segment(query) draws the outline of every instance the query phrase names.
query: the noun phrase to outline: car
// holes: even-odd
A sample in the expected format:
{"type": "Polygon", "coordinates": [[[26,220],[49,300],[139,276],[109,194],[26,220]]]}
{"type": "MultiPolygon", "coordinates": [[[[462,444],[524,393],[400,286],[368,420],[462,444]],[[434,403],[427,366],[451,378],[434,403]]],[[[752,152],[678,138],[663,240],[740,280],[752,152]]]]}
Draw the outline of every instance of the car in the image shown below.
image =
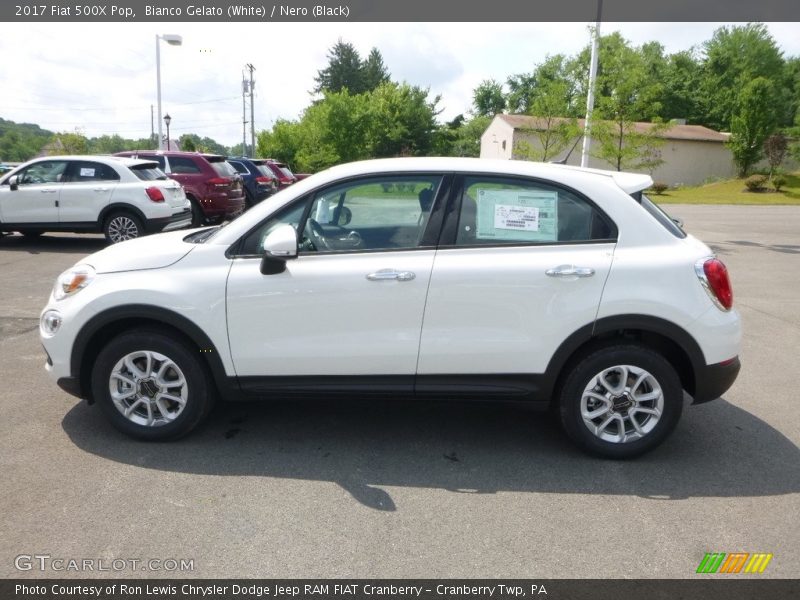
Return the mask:
{"type": "Polygon", "coordinates": [[[108,242],[117,243],[147,234],[185,228],[191,224],[191,207],[180,185],[168,179],[154,161],[91,155],[72,156],[54,156],[35,159],[20,166],[0,178],[0,231],[17,231],[32,237],[55,231],[91,233],[104,233],[108,242]]]}
{"type": "Polygon", "coordinates": [[[274,159],[268,158],[269,159],[264,159],[278,180],[280,189],[283,189],[294,183],[298,180],[289,167],[285,164],[274,159]]]}
{"type": "Polygon", "coordinates": [[[236,217],[244,211],[244,195],[241,178],[234,168],[227,162],[225,157],[220,155],[178,151],[137,150],[118,152],[117,156],[138,157],[156,161],[169,177],[179,182],[184,188],[192,209],[192,227],[199,227],[206,224],[217,224],[236,217]]]}
{"type": "Polygon", "coordinates": [[[228,157],[227,161],[239,173],[242,178],[245,195],[245,211],[278,191],[279,184],[277,178],[264,160],[244,157],[228,157]]]}
{"type": "Polygon", "coordinates": [[[721,396],[734,383],[739,370],[740,324],[726,267],[704,243],[687,234],[642,192],[653,184],[650,176],[529,162],[458,158],[396,158],[335,166],[291,186],[224,227],[172,233],[110,247],[83,259],[59,276],[40,320],[40,338],[47,353],[46,370],[62,389],[99,405],[112,424],[127,435],[150,440],[174,439],[188,433],[204,419],[217,396],[226,400],[365,397],[515,401],[537,409],[553,409],[569,437],[588,453],[611,458],[630,458],[657,447],[677,425],[686,393],[698,404],[721,396]]]}

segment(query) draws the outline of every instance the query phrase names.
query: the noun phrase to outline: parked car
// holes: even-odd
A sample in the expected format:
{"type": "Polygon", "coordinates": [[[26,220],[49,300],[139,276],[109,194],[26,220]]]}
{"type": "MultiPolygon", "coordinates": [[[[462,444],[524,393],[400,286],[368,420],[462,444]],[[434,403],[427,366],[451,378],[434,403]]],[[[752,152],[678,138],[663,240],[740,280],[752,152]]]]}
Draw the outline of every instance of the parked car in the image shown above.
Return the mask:
{"type": "Polygon", "coordinates": [[[300,181],[309,177],[313,174],[311,173],[293,173],[294,176],[296,181],[300,181]]]}
{"type": "Polygon", "coordinates": [[[192,226],[197,227],[209,223],[214,224],[234,218],[244,211],[244,196],[241,177],[231,165],[227,163],[226,158],[220,155],[175,151],[152,151],[138,150],[117,153],[117,156],[127,156],[144,158],[157,161],[164,172],[183,186],[192,208],[192,226]]]}
{"type": "Polygon", "coordinates": [[[283,397],[403,397],[518,401],[543,410],[553,405],[567,434],[585,451],[607,457],[630,458],[658,446],[676,426],[683,408],[684,390],[698,403],[720,397],[733,383],[739,371],[740,324],[726,268],[705,244],[688,235],[642,193],[653,183],[649,176],[520,161],[432,158],[375,160],[338,166],[306,179],[222,228],[167,234],[111,247],[81,260],[59,277],[39,323],[50,375],[64,390],[98,404],[117,429],[142,439],[171,439],[188,433],[206,417],[216,396],[231,400],[283,397]]]}
{"type": "Polygon", "coordinates": [[[284,163],[277,161],[274,159],[265,159],[266,163],[270,168],[278,180],[280,188],[281,190],[296,182],[297,179],[288,166],[284,163]]]}
{"type": "Polygon", "coordinates": [[[228,161],[240,175],[242,178],[245,195],[245,207],[248,209],[275,193],[278,189],[279,185],[277,178],[267,164],[265,160],[242,157],[228,157],[228,161]]]}
{"type": "Polygon", "coordinates": [[[180,185],[168,179],[154,161],[103,156],[82,155],[38,158],[22,165],[0,178],[0,231],[18,231],[28,236],[37,236],[50,231],[85,232],[103,232],[109,242],[115,243],[135,238],[145,234],[184,228],[191,224],[191,207],[180,185]]]}

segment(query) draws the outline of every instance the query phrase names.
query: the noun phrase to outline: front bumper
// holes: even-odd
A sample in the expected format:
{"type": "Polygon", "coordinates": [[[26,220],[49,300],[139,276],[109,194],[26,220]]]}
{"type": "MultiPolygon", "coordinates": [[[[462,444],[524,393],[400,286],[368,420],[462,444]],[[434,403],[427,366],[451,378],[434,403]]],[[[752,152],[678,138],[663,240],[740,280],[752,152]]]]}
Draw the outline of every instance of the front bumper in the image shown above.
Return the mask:
{"type": "Polygon", "coordinates": [[[718,398],[728,391],[735,381],[741,368],[742,367],[738,356],[730,360],[715,364],[706,366],[696,371],[695,376],[696,380],[695,383],[694,404],[704,403],[718,398]]]}

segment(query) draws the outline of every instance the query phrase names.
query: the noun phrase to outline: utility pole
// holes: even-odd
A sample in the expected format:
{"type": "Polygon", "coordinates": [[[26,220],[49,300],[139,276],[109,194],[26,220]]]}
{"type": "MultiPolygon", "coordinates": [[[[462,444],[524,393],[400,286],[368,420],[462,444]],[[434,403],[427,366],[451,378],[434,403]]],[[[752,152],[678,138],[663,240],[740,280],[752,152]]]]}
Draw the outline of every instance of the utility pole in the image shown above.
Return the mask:
{"type": "Polygon", "coordinates": [[[243,129],[242,156],[248,156],[246,138],[246,125],[248,121],[246,119],[246,96],[249,91],[249,83],[245,77],[244,71],[242,71],[242,94],[243,110],[242,121],[243,129]]]}
{"type": "Polygon", "coordinates": [[[251,136],[251,152],[254,157],[255,154],[255,134],[254,111],[254,88],[255,82],[253,78],[253,72],[255,68],[250,62],[244,66],[249,69],[250,77],[249,83],[250,103],[250,114],[251,136]]]}
{"type": "Polygon", "coordinates": [[[151,134],[150,138],[153,142],[157,140],[155,140],[154,119],[154,107],[151,103],[151,134]]]}
{"type": "Polygon", "coordinates": [[[597,18],[593,38],[587,100],[587,108],[585,121],[583,143],[581,159],[581,167],[587,167],[591,140],[591,120],[594,107],[594,92],[597,69],[599,49],[600,29],[602,6],[603,0],[598,0],[597,18]]]}

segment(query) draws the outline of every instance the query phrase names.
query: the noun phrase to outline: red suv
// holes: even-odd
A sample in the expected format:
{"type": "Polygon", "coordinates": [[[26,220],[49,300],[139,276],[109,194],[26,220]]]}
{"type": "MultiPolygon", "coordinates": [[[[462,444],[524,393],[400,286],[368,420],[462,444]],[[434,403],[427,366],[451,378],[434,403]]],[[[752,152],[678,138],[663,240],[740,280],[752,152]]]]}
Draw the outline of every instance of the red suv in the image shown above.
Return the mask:
{"type": "Polygon", "coordinates": [[[244,195],[241,177],[237,172],[226,160],[225,156],[175,151],[159,151],[143,150],[118,152],[118,156],[137,157],[157,161],[164,172],[171,178],[179,182],[184,188],[192,207],[192,226],[197,227],[207,223],[218,223],[237,216],[244,211],[244,195]]]}
{"type": "Polygon", "coordinates": [[[279,162],[274,159],[264,159],[271,170],[278,180],[280,190],[298,181],[296,177],[285,163],[279,162]]]}

